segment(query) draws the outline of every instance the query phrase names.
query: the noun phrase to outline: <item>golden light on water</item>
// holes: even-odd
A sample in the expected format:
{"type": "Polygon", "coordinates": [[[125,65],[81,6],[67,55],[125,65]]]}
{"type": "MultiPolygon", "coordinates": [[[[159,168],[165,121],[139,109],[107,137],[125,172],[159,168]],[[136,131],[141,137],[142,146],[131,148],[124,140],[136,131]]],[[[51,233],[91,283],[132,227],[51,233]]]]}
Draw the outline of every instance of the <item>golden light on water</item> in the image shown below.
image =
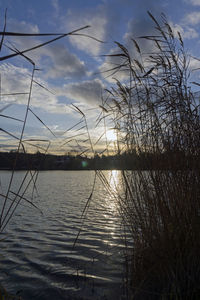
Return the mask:
{"type": "Polygon", "coordinates": [[[108,184],[109,184],[109,191],[106,196],[105,199],[105,207],[106,209],[104,215],[103,215],[106,220],[107,218],[107,230],[109,230],[110,238],[106,238],[104,241],[107,245],[111,246],[115,246],[115,240],[118,236],[119,224],[118,201],[117,203],[118,188],[120,183],[120,171],[116,170],[108,171],[106,175],[108,184]]]}
{"type": "Polygon", "coordinates": [[[109,189],[110,192],[107,195],[106,200],[109,211],[110,210],[114,212],[118,211],[117,210],[116,196],[118,195],[120,182],[120,171],[116,170],[111,170],[113,171],[109,171],[108,179],[109,189]]]}
{"type": "Polygon", "coordinates": [[[110,179],[109,182],[110,186],[113,190],[117,190],[116,189],[119,183],[120,175],[120,171],[116,170],[112,170],[110,175],[110,179]]]}

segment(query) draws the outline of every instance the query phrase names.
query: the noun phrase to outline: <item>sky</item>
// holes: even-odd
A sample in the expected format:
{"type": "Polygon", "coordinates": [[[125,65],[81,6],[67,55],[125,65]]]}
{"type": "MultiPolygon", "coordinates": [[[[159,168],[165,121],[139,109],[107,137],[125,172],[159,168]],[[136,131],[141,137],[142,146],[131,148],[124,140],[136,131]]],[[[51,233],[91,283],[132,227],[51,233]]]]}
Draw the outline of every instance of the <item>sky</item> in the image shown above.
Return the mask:
{"type": "MultiPolygon", "coordinates": [[[[3,31],[5,10],[7,9],[6,26],[6,31],[29,33],[67,33],[85,26],[89,25],[90,27],[80,32],[91,37],[79,36],[67,36],[51,44],[27,53],[28,57],[33,60],[38,69],[35,73],[29,112],[23,138],[33,145],[40,145],[41,149],[26,145],[27,149],[34,151],[45,151],[48,144],[50,153],[62,154],[75,151],[87,153],[88,145],[88,133],[83,122],[74,127],[80,120],[81,115],[75,107],[84,112],[93,144],[100,138],[103,128],[103,123],[95,127],[97,118],[101,111],[100,107],[102,100],[103,91],[115,84],[113,77],[103,71],[110,69],[112,61],[106,55],[116,53],[117,49],[115,41],[122,43],[128,47],[132,47],[131,39],[154,33],[154,25],[146,11],[150,11],[158,20],[163,12],[175,33],[180,32],[184,41],[186,50],[190,57],[190,69],[198,68],[200,64],[194,57],[199,57],[200,41],[200,0],[83,0],[41,0],[0,0],[0,31],[3,31]],[[78,142],[79,138],[83,140],[82,144],[78,142]]],[[[9,151],[17,148],[18,140],[10,135],[20,138],[23,122],[4,117],[8,115],[21,120],[25,117],[28,95],[5,95],[16,93],[29,93],[32,65],[25,59],[19,56],[0,62],[1,86],[0,113],[5,115],[0,118],[0,143],[1,151],[9,151]]],[[[48,40],[46,37],[6,37],[0,56],[12,53],[7,47],[15,47],[19,50],[26,49],[48,40]]],[[[115,135],[111,124],[108,124],[107,136],[110,147],[115,141],[115,135]]],[[[103,150],[105,145],[101,141],[94,146],[95,151],[103,150]]],[[[149,44],[140,41],[142,49],[146,52],[150,51],[149,44]]],[[[123,81],[125,76],[122,72],[119,79],[123,81]]],[[[199,75],[194,75],[197,83],[199,79],[199,75]]]]}

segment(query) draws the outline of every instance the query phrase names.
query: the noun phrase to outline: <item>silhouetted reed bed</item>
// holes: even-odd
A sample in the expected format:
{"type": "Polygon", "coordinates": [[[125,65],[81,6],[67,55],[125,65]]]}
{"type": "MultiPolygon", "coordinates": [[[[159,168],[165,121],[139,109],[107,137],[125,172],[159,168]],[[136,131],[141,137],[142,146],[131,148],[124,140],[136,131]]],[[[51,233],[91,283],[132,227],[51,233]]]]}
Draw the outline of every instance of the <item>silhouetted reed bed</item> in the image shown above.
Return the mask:
{"type": "MultiPolygon", "coordinates": [[[[174,32],[163,14],[160,23],[149,13],[156,30],[155,35],[140,37],[152,44],[152,53],[143,53],[139,46],[140,40],[132,40],[133,49],[127,49],[123,44],[116,43],[120,52],[110,58],[114,57],[120,62],[111,69],[116,78],[122,71],[128,78],[123,81],[116,79],[116,85],[107,91],[108,95],[103,105],[105,113],[113,116],[113,124],[118,136],[116,149],[119,154],[125,151],[129,154],[137,153],[141,158],[149,171],[122,171],[122,181],[123,193],[116,196],[120,212],[126,226],[131,233],[133,244],[131,251],[127,248],[127,262],[128,288],[130,292],[130,299],[200,299],[200,293],[200,195],[200,165],[199,161],[200,135],[199,94],[193,93],[189,84],[190,79],[189,58],[185,52],[183,41],[179,32],[174,32]],[[160,167],[164,164],[168,167],[164,170],[160,167]],[[135,54],[134,59],[132,56],[133,50],[135,54]]],[[[200,85],[194,81],[193,85],[200,85]]]]}

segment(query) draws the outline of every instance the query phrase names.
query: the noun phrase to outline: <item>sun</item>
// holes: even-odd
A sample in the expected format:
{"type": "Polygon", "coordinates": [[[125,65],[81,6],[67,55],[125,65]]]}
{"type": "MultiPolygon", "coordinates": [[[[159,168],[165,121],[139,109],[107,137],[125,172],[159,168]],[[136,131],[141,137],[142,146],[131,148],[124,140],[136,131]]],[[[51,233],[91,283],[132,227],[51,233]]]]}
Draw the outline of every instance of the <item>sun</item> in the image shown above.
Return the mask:
{"type": "Polygon", "coordinates": [[[117,140],[117,136],[115,130],[111,129],[108,129],[106,133],[107,140],[110,141],[116,141],[117,140]]]}

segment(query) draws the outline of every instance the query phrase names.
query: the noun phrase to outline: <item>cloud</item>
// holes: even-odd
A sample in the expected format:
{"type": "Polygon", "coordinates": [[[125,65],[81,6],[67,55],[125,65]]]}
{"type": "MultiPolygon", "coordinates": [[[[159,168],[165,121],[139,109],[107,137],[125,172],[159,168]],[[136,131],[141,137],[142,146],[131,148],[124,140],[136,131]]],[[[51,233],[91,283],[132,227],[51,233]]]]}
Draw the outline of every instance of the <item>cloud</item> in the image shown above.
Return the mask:
{"type": "MultiPolygon", "coordinates": [[[[128,23],[127,30],[123,37],[123,41],[122,43],[128,50],[129,54],[132,59],[136,59],[140,60],[140,57],[133,43],[132,39],[136,39],[140,47],[142,53],[150,53],[154,50],[154,46],[153,42],[146,39],[137,39],[137,38],[141,36],[152,35],[156,34],[153,22],[150,18],[144,17],[140,19],[131,19],[128,23]]],[[[114,56],[115,54],[124,53],[119,47],[113,47],[110,51],[103,64],[99,67],[100,72],[102,72],[102,76],[109,82],[114,82],[113,77],[121,81],[126,80],[129,76],[129,72],[126,66],[122,68],[116,73],[114,68],[123,64],[126,62],[126,58],[119,56],[114,56]],[[108,70],[112,70],[108,72],[108,70]]]]}
{"type": "MultiPolygon", "coordinates": [[[[1,94],[2,92],[1,101],[5,104],[10,103],[14,104],[27,105],[28,95],[17,95],[5,96],[2,94],[19,93],[29,93],[30,83],[31,79],[29,70],[26,68],[20,67],[10,64],[3,64],[0,66],[1,80],[2,80],[1,85],[1,94]]],[[[31,101],[31,107],[35,107],[40,108],[46,111],[51,113],[55,113],[64,114],[69,112],[69,111],[65,103],[59,103],[57,96],[50,93],[46,91],[36,84],[34,84],[33,87],[31,101]]],[[[51,86],[44,80],[40,77],[35,76],[35,80],[50,90],[51,90],[51,86]]]]}
{"type": "MultiPolygon", "coordinates": [[[[118,4],[123,7],[125,1],[118,0],[112,1],[104,1],[103,5],[99,5],[94,9],[79,11],[80,12],[68,10],[67,17],[62,18],[63,24],[65,23],[66,28],[70,28],[72,30],[86,25],[90,25],[91,27],[83,32],[89,35],[106,42],[108,41],[119,34],[124,26],[125,26],[128,19],[124,19],[121,14],[121,10],[117,9],[118,4]]],[[[127,5],[132,9],[137,9],[137,13],[139,22],[138,28],[139,30],[139,25],[142,29],[146,21],[144,20],[148,19],[147,14],[147,10],[148,10],[161,13],[161,8],[162,0],[143,0],[138,3],[133,3],[128,1],[127,5]]],[[[87,38],[71,36],[70,40],[74,46],[81,50],[93,55],[99,55],[106,45],[94,41],[87,38]]],[[[144,29],[150,28],[148,26],[144,29]]],[[[148,24],[149,25],[150,21],[149,20],[148,24]]],[[[150,27],[153,28],[153,25],[150,27]]]]}
{"type": "Polygon", "coordinates": [[[78,83],[74,83],[66,85],[64,85],[62,92],[62,94],[68,97],[73,100],[89,105],[97,105],[101,104],[101,100],[102,92],[104,87],[102,83],[99,79],[96,79],[92,80],[85,81],[78,83]]]}
{"type": "MultiPolygon", "coordinates": [[[[1,78],[1,93],[3,94],[16,93],[27,93],[29,92],[30,78],[30,73],[28,69],[27,68],[19,67],[13,65],[11,64],[5,63],[0,66],[1,78]]],[[[16,96],[7,96],[5,98],[2,94],[3,99],[4,99],[9,102],[13,102],[13,100],[18,102],[20,104],[25,104],[26,98],[26,96],[21,95],[17,100],[16,96]]]]}
{"type": "Polygon", "coordinates": [[[129,76],[129,70],[127,73],[127,69],[126,67],[120,68],[120,70],[116,72],[116,68],[122,64],[124,63],[124,58],[119,56],[112,56],[121,53],[121,51],[119,48],[115,47],[111,49],[108,55],[103,63],[99,68],[99,72],[100,72],[102,77],[106,80],[111,83],[115,82],[115,78],[120,81],[126,80],[129,76]]]}
{"type": "Polygon", "coordinates": [[[132,54],[133,56],[137,56],[137,52],[133,45],[132,39],[136,39],[143,53],[149,53],[153,51],[153,49],[154,45],[152,41],[145,39],[137,39],[142,36],[146,36],[158,34],[158,31],[156,31],[154,22],[149,18],[142,18],[136,20],[134,19],[130,20],[128,24],[128,29],[124,36],[124,40],[128,47],[133,50],[132,54]]]}
{"type": "Polygon", "coordinates": [[[197,71],[196,75],[194,72],[193,76],[198,77],[198,81],[199,79],[199,73],[200,67],[200,63],[199,59],[192,57],[191,56],[189,62],[189,66],[188,66],[190,71],[197,71]]]}
{"type": "MultiPolygon", "coordinates": [[[[98,6],[95,10],[85,11],[68,11],[68,13],[63,20],[67,19],[67,21],[62,21],[68,29],[72,30],[88,25],[92,26],[91,27],[81,32],[100,40],[105,41],[108,21],[107,20],[107,15],[106,10],[104,6],[98,6]]],[[[71,43],[80,50],[82,50],[89,54],[96,55],[100,54],[102,44],[96,41],[86,37],[75,36],[71,36],[70,39],[71,43]]]]}
{"type": "Polygon", "coordinates": [[[169,24],[171,27],[174,33],[175,37],[178,37],[178,32],[180,32],[182,39],[189,39],[187,40],[198,38],[199,36],[198,32],[193,28],[184,24],[176,24],[172,22],[169,22],[169,24]]]}
{"type": "MultiPolygon", "coordinates": [[[[154,52],[154,54],[157,50],[154,42],[143,38],[138,37],[144,36],[159,35],[159,32],[155,28],[155,24],[151,18],[143,15],[141,11],[140,18],[136,18],[132,19],[128,22],[127,30],[124,35],[122,44],[128,49],[130,57],[133,59],[141,60],[140,56],[134,46],[132,39],[136,39],[140,47],[141,51],[144,55],[154,52]]],[[[125,58],[118,56],[113,56],[114,54],[118,54],[123,52],[119,48],[113,47],[109,53],[112,56],[107,56],[102,64],[99,68],[100,72],[102,72],[102,77],[109,82],[114,83],[113,77],[116,78],[122,82],[127,79],[129,75],[125,67],[121,68],[119,72],[115,73],[115,70],[112,69],[123,64],[125,58]],[[112,70],[108,72],[108,70],[112,70]]],[[[199,34],[193,27],[189,26],[183,22],[179,24],[174,24],[173,22],[169,22],[176,37],[178,37],[178,30],[181,34],[183,39],[193,39],[198,38],[199,34]]],[[[147,68],[148,66],[148,62],[144,61],[147,68]]],[[[158,22],[162,23],[159,18],[157,18],[158,22]]]]}
{"type": "MultiPolygon", "coordinates": [[[[67,98],[80,102],[86,105],[97,105],[101,104],[101,99],[102,91],[104,87],[102,82],[98,79],[90,80],[77,83],[66,84],[62,87],[57,87],[49,85],[48,82],[43,79],[38,74],[35,78],[35,80],[48,89],[54,91],[56,90],[56,95],[50,93],[42,88],[36,84],[33,85],[32,95],[31,100],[31,107],[40,108],[47,112],[52,113],[64,114],[69,113],[71,114],[72,112],[66,104],[69,100],[67,98]],[[59,96],[62,96],[62,102],[59,101],[59,96]]],[[[14,96],[3,96],[3,94],[14,93],[22,93],[29,92],[30,82],[30,71],[26,68],[18,67],[14,65],[10,64],[1,64],[0,69],[2,80],[2,103],[6,104],[11,103],[15,104],[26,105],[28,97],[27,95],[14,96]]]]}
{"type": "Polygon", "coordinates": [[[19,21],[15,19],[11,18],[10,17],[7,21],[7,31],[13,31],[13,27],[14,29],[14,31],[17,32],[34,33],[39,33],[39,29],[37,25],[29,23],[28,23],[25,21],[19,21]]]}
{"type": "Polygon", "coordinates": [[[48,70],[47,75],[47,77],[52,78],[57,78],[59,77],[67,79],[73,78],[74,79],[79,79],[86,75],[86,68],[84,62],[80,60],[77,56],[69,52],[69,51],[65,46],[61,45],[51,45],[53,46],[47,48],[45,54],[51,58],[52,65],[51,66],[48,70]]]}
{"type": "Polygon", "coordinates": [[[191,4],[194,6],[200,6],[200,0],[185,0],[186,3],[191,4]]]}
{"type": "Polygon", "coordinates": [[[54,10],[55,17],[58,17],[60,11],[59,2],[58,0],[51,0],[51,3],[54,10]]]}
{"type": "Polygon", "coordinates": [[[194,12],[187,14],[184,18],[184,22],[187,24],[194,25],[198,25],[200,22],[200,12],[194,12]]]}
{"type": "MultiPolygon", "coordinates": [[[[31,58],[40,68],[46,69],[46,77],[53,78],[79,79],[87,75],[85,66],[83,61],[82,61],[74,54],[69,51],[67,47],[61,44],[53,44],[46,46],[27,53],[27,56],[31,58]]],[[[17,32],[39,33],[39,29],[36,25],[30,24],[24,21],[19,22],[15,20],[11,19],[9,22],[9,30],[12,31],[14,27],[17,32]]],[[[43,41],[34,37],[16,37],[11,39],[10,39],[16,46],[19,50],[22,50],[30,48],[41,43],[43,41]]]]}
{"type": "MultiPolygon", "coordinates": [[[[39,28],[37,25],[29,23],[25,21],[19,21],[15,19],[11,18],[10,17],[7,21],[7,31],[11,31],[29,33],[39,33],[39,28]]],[[[40,43],[40,40],[36,38],[32,37],[21,37],[17,36],[19,37],[9,37],[5,40],[9,42],[10,42],[19,50],[23,50],[28,49],[40,43]]],[[[37,50],[39,51],[34,51],[27,53],[27,56],[31,58],[35,62],[39,64],[39,57],[40,49],[37,50]]]]}

